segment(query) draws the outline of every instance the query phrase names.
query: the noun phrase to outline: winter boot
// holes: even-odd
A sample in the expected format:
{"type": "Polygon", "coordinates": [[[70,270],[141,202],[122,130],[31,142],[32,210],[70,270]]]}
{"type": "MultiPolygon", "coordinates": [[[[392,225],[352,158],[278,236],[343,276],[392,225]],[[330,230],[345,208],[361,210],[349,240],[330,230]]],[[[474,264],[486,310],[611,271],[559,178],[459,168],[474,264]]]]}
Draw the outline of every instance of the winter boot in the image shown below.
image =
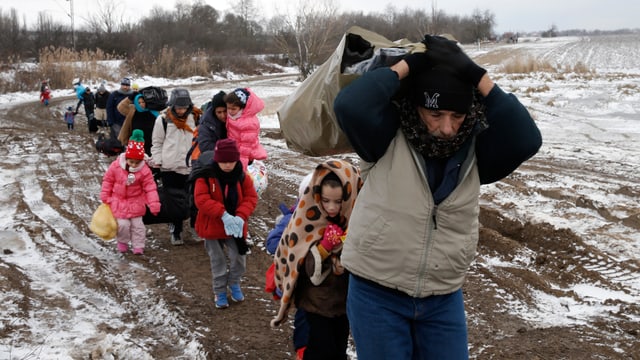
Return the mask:
{"type": "Polygon", "coordinates": [[[129,247],[127,243],[118,242],[117,244],[117,248],[120,253],[126,253],[128,251],[129,247]]]}
{"type": "Polygon", "coordinates": [[[231,291],[231,299],[236,302],[240,302],[244,301],[244,296],[242,292],[239,284],[234,284],[229,286],[229,287],[231,291]]]}
{"type": "Polygon", "coordinates": [[[180,234],[176,234],[175,231],[175,225],[173,224],[169,224],[169,227],[171,244],[175,246],[183,245],[184,243],[181,238],[180,234]]]}
{"type": "Polygon", "coordinates": [[[224,309],[229,307],[229,303],[227,297],[227,292],[223,292],[215,295],[215,304],[216,308],[220,309],[224,309]]]}
{"type": "Polygon", "coordinates": [[[143,248],[134,248],[133,251],[132,251],[134,255],[143,255],[144,252],[143,248]]]}

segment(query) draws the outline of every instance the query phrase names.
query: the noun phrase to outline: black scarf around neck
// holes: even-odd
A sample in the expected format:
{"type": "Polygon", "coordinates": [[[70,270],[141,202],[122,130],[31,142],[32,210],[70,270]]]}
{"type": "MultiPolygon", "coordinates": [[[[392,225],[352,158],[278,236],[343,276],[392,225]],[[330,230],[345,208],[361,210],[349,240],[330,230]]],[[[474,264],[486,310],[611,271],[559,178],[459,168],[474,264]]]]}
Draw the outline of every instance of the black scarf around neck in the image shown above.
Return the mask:
{"type": "Polygon", "coordinates": [[[238,189],[237,184],[241,181],[243,172],[242,162],[237,161],[234,169],[230,172],[225,172],[219,167],[218,163],[213,163],[213,170],[215,178],[217,178],[220,184],[226,211],[230,214],[235,216],[239,199],[238,189]]]}
{"type": "Polygon", "coordinates": [[[440,159],[449,157],[459,150],[466,141],[472,135],[477,124],[479,131],[486,129],[488,125],[486,117],[484,104],[480,101],[481,95],[476,91],[474,95],[472,106],[456,136],[451,139],[444,139],[436,137],[430,134],[421,119],[416,108],[416,105],[406,98],[400,99],[396,102],[400,115],[400,128],[410,144],[417,151],[426,159],[440,159]]]}

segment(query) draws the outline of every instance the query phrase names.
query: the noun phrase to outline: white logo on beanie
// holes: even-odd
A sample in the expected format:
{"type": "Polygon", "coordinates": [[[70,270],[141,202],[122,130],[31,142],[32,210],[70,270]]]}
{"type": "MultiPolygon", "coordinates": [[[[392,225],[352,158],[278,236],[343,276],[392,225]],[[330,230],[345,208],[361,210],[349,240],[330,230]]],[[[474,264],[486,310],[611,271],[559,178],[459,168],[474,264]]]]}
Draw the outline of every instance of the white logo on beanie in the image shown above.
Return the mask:
{"type": "Polygon", "coordinates": [[[239,99],[242,103],[246,105],[248,96],[246,92],[240,89],[238,89],[234,91],[235,94],[239,99]]]}
{"type": "Polygon", "coordinates": [[[424,99],[425,97],[424,107],[430,109],[437,109],[439,108],[438,103],[438,98],[440,95],[439,93],[435,93],[430,97],[428,92],[424,92],[424,99]]]}

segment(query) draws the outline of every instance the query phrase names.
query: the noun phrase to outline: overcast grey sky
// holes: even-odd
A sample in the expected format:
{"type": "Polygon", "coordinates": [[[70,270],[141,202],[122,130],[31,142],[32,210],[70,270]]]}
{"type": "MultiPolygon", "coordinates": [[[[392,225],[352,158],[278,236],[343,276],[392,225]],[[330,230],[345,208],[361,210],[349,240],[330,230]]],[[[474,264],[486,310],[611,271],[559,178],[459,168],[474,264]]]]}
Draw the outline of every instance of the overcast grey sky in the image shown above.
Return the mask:
{"type": "MultiPolygon", "coordinates": [[[[495,15],[496,25],[495,30],[499,33],[507,31],[524,31],[547,30],[554,24],[559,30],[575,29],[599,30],[611,30],[623,28],[640,28],[640,0],[530,0],[526,1],[512,0],[487,0],[483,1],[461,0],[393,0],[394,8],[399,9],[405,8],[429,10],[434,2],[437,8],[451,15],[470,15],[474,9],[489,10],[495,15]]],[[[39,11],[44,11],[57,21],[70,23],[70,7],[72,3],[68,0],[17,0],[15,1],[3,1],[0,8],[6,15],[10,8],[15,8],[21,17],[26,15],[28,24],[34,23],[39,11]]],[[[120,4],[123,13],[132,21],[141,15],[146,15],[154,4],[172,10],[177,0],[108,0],[120,4]]],[[[382,12],[391,0],[334,0],[341,11],[382,12]]],[[[295,3],[299,0],[254,0],[261,13],[271,17],[276,11],[284,12],[288,7],[287,3],[295,3]]],[[[77,28],[82,26],[83,21],[96,5],[96,0],[73,0],[74,17],[77,28]]],[[[206,3],[221,11],[229,11],[233,1],[223,0],[205,0],[206,3]]],[[[191,0],[182,0],[188,4],[191,0]]]]}

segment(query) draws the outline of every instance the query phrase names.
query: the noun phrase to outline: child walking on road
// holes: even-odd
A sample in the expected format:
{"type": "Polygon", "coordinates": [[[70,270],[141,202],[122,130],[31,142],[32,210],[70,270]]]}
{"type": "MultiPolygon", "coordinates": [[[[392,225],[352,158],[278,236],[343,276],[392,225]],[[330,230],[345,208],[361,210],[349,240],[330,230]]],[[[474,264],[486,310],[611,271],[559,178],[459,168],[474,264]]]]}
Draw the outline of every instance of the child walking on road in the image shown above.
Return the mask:
{"type": "Polygon", "coordinates": [[[340,262],[340,256],[349,218],[358,192],[363,183],[358,169],[346,161],[331,159],[319,164],[314,171],[310,183],[304,190],[294,213],[279,243],[274,258],[275,268],[275,282],[282,292],[280,308],[276,316],[271,322],[271,326],[277,326],[286,320],[288,311],[292,304],[305,311],[309,329],[307,346],[304,352],[304,360],[323,359],[347,359],[346,351],[349,333],[349,324],[346,313],[346,302],[348,283],[348,276],[340,262]]]}
{"type": "Polygon", "coordinates": [[[64,115],[64,118],[67,125],[67,129],[70,130],[74,130],[75,116],[75,114],[72,106],[68,106],[70,107],[67,107],[67,110],[64,115]]]}
{"type": "Polygon", "coordinates": [[[129,241],[132,245],[134,255],[143,255],[146,237],[146,230],[142,218],[146,211],[146,206],[148,206],[152,214],[157,215],[160,210],[160,203],[156,185],[150,167],[145,163],[144,138],[143,131],[136,129],[133,133],[127,145],[126,152],[121,154],[111,164],[104,175],[100,197],[103,203],[109,204],[118,224],[117,239],[117,248],[120,253],[126,253],[129,249],[129,241]]]}
{"type": "Polygon", "coordinates": [[[44,86],[42,91],[41,92],[40,97],[40,101],[46,106],[48,106],[51,98],[51,91],[48,86],[44,86]]]}
{"type": "Polygon", "coordinates": [[[210,258],[210,263],[212,274],[216,308],[221,309],[229,307],[227,295],[227,287],[231,292],[231,300],[238,302],[244,301],[244,295],[240,286],[240,281],[246,270],[246,254],[248,249],[245,240],[248,219],[255,209],[257,204],[257,194],[250,176],[246,174],[240,162],[240,155],[236,142],[231,139],[221,139],[216,143],[211,172],[211,177],[201,177],[196,180],[194,192],[194,198],[198,211],[195,226],[196,231],[199,236],[205,239],[205,248],[210,258]],[[228,256],[224,255],[227,248],[228,256]]]}

